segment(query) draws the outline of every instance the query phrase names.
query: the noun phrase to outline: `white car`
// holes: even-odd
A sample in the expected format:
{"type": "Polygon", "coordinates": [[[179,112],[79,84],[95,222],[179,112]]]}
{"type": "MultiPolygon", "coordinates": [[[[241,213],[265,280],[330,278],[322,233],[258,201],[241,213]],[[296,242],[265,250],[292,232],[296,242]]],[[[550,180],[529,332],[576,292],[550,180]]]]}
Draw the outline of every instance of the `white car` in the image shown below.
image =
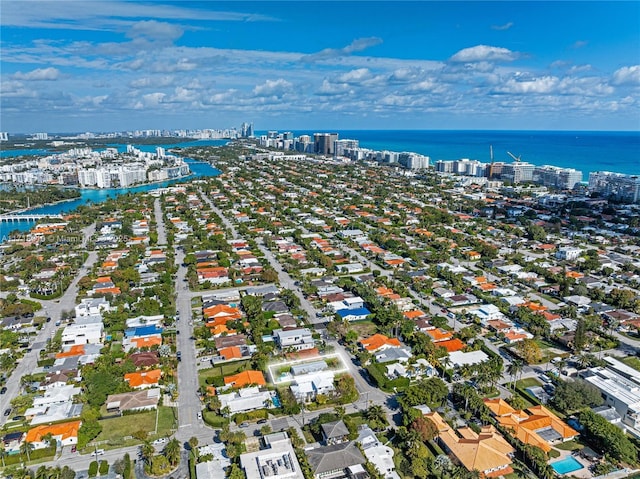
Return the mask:
{"type": "Polygon", "coordinates": [[[154,440],[152,444],[155,445],[160,445],[165,443],[166,441],[167,443],[167,438],[160,438],[155,440],[154,440]]]}
{"type": "Polygon", "coordinates": [[[93,456],[95,456],[104,455],[105,453],[104,449],[97,449],[90,454],[93,456]]]}

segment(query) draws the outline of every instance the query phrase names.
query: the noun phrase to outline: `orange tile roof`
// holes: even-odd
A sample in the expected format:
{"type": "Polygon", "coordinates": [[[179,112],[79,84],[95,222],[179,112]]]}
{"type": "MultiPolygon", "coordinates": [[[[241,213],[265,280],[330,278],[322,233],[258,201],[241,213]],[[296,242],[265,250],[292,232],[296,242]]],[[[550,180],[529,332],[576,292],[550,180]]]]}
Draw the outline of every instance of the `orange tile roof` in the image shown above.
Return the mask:
{"type": "Polygon", "coordinates": [[[291,360],[302,359],[308,359],[318,357],[320,356],[318,349],[314,347],[309,349],[297,351],[286,352],[285,355],[286,358],[291,360]]]}
{"type": "Polygon", "coordinates": [[[63,358],[79,356],[83,355],[85,353],[84,346],[84,345],[80,344],[82,345],[74,345],[70,347],[68,351],[58,353],[56,354],[56,358],[63,358]]]}
{"type": "Polygon", "coordinates": [[[223,357],[227,360],[240,358],[242,357],[242,353],[240,348],[236,346],[232,346],[230,347],[222,348],[218,351],[219,355],[223,357]]]}
{"type": "Polygon", "coordinates": [[[251,385],[266,385],[266,381],[262,372],[253,370],[247,370],[239,373],[235,375],[224,377],[224,381],[225,385],[230,385],[236,388],[240,388],[251,385]]]}
{"type": "Polygon", "coordinates": [[[363,339],[359,341],[365,350],[373,352],[385,346],[401,347],[400,341],[396,338],[388,338],[387,336],[380,334],[375,334],[368,338],[363,339]]]}
{"type": "Polygon", "coordinates": [[[515,341],[521,339],[525,339],[528,337],[527,334],[514,331],[508,331],[508,332],[504,334],[505,338],[509,340],[510,341],[515,341]]]}
{"type": "Polygon", "coordinates": [[[155,369],[155,370],[136,372],[125,374],[124,379],[133,388],[135,388],[143,386],[156,385],[159,381],[162,373],[160,369],[155,369]]]}
{"type": "Polygon", "coordinates": [[[403,313],[404,316],[409,319],[414,319],[419,318],[425,316],[424,312],[420,310],[410,310],[412,311],[407,311],[403,313]]]}
{"type": "Polygon", "coordinates": [[[80,420],[51,425],[50,426],[44,425],[37,426],[29,430],[26,435],[25,442],[33,443],[42,442],[43,437],[50,433],[54,438],[58,438],[63,441],[69,438],[78,436],[78,431],[82,423],[80,420]]]}
{"type": "Polygon", "coordinates": [[[431,338],[433,342],[439,342],[449,340],[453,337],[453,333],[451,331],[447,331],[440,328],[438,328],[431,330],[425,332],[431,338]]]}
{"type": "Polygon", "coordinates": [[[444,347],[449,353],[462,350],[466,345],[458,338],[438,342],[437,345],[439,347],[444,347]]]}
{"type": "Polygon", "coordinates": [[[148,336],[137,338],[132,338],[131,342],[135,345],[136,348],[149,347],[156,345],[162,345],[162,339],[161,335],[154,335],[152,336],[148,336]]]}

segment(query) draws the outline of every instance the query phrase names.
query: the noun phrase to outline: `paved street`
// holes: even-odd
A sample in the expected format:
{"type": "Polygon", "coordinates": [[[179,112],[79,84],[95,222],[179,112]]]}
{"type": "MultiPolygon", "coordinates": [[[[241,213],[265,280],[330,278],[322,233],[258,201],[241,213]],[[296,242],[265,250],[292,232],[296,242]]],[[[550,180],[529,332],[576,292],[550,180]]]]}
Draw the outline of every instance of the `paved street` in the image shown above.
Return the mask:
{"type": "Polygon", "coordinates": [[[157,240],[157,244],[161,246],[167,244],[166,228],[164,224],[160,198],[156,198],[154,202],[154,215],[156,223],[157,234],[158,236],[157,240]]]}

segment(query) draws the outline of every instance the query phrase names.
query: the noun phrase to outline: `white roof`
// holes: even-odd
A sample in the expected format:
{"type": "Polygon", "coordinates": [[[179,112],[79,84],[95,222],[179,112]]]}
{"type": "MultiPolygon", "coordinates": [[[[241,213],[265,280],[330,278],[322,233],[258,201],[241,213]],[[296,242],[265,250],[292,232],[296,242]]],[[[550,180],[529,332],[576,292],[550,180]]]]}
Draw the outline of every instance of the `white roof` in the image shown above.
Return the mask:
{"type": "Polygon", "coordinates": [[[449,357],[454,367],[459,367],[466,364],[468,365],[481,363],[489,359],[488,355],[482,351],[474,351],[468,352],[456,351],[449,354],[449,357]]]}

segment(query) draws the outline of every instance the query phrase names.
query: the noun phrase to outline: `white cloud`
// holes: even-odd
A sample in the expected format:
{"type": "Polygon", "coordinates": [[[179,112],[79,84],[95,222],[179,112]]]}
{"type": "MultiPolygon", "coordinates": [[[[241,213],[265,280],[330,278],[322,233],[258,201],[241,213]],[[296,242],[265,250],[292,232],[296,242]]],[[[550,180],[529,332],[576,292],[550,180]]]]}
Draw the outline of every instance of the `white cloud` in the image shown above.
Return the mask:
{"type": "Polygon", "coordinates": [[[151,87],[155,88],[171,86],[174,82],[174,77],[170,76],[160,76],[158,77],[144,77],[136,79],[130,82],[130,86],[134,88],[147,88],[151,87]]]}
{"type": "Polygon", "coordinates": [[[51,67],[45,68],[37,69],[24,73],[20,72],[16,72],[13,76],[16,80],[33,81],[51,81],[56,80],[60,77],[60,72],[57,68],[51,67]]]}
{"type": "Polygon", "coordinates": [[[500,61],[512,61],[518,58],[519,54],[506,48],[483,45],[478,45],[473,47],[463,49],[459,51],[450,58],[450,61],[455,62],[476,62],[489,61],[493,62],[500,61]]]}
{"type": "Polygon", "coordinates": [[[339,76],[339,81],[345,83],[359,83],[371,78],[372,76],[370,71],[366,68],[359,68],[361,69],[352,70],[348,72],[343,74],[339,76]]]}
{"type": "Polygon", "coordinates": [[[145,94],[141,98],[134,106],[135,109],[147,109],[156,108],[160,106],[167,94],[159,92],[154,92],[156,93],[145,94]]]}
{"type": "Polygon", "coordinates": [[[632,66],[626,66],[619,69],[615,71],[612,77],[612,83],[615,85],[640,85],[640,65],[634,65],[632,66]]]}
{"type": "Polygon", "coordinates": [[[266,80],[263,84],[254,86],[253,93],[256,96],[281,96],[290,91],[293,85],[288,81],[281,78],[277,80],[266,80]]]}
{"type": "Polygon", "coordinates": [[[311,62],[345,56],[351,55],[352,53],[359,52],[382,43],[382,39],[375,37],[367,37],[353,40],[350,44],[342,48],[328,48],[316,53],[308,55],[304,55],[302,58],[303,61],[311,62]]]}
{"type": "Polygon", "coordinates": [[[334,83],[324,79],[320,87],[316,92],[317,95],[329,96],[336,95],[341,95],[348,92],[350,90],[350,86],[345,83],[334,83]]]}
{"type": "Polygon", "coordinates": [[[182,36],[183,30],[180,26],[164,22],[160,22],[153,20],[147,20],[134,23],[127,34],[128,38],[143,38],[154,41],[159,41],[172,42],[182,36]]]}
{"type": "Polygon", "coordinates": [[[515,25],[514,24],[513,22],[507,22],[507,23],[500,25],[493,25],[492,24],[491,29],[499,31],[503,31],[508,30],[515,25]]]}

